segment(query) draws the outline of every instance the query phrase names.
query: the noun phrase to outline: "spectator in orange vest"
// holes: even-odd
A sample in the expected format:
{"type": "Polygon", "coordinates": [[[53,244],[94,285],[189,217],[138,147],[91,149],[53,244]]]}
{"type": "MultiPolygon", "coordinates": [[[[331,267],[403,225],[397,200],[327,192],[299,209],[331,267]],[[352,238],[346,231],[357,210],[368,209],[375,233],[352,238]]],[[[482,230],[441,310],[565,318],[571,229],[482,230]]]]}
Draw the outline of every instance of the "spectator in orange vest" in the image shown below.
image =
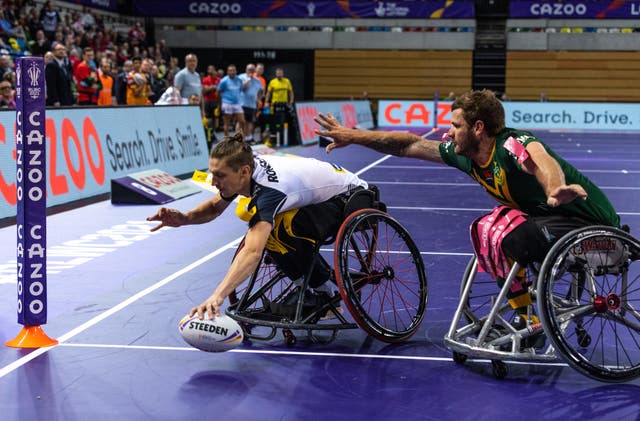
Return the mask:
{"type": "Polygon", "coordinates": [[[113,100],[115,96],[114,87],[114,79],[111,73],[112,64],[110,60],[106,58],[102,58],[100,62],[100,67],[98,71],[98,76],[100,84],[100,90],[98,94],[98,100],[97,102],[99,106],[109,106],[113,105],[113,100]]]}

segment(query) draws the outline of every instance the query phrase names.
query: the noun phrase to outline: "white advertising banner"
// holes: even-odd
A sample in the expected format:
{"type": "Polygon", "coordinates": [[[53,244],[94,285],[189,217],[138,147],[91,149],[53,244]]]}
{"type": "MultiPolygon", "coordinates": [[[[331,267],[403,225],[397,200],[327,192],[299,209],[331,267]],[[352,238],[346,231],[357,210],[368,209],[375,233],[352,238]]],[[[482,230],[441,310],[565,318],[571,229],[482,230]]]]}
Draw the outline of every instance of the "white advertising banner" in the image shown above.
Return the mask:
{"type": "MultiPolygon", "coordinates": [[[[111,179],[146,170],[157,168],[172,175],[190,174],[196,169],[202,169],[208,167],[208,151],[199,108],[194,106],[165,106],[161,107],[84,108],[46,109],[47,175],[47,206],[53,206],[109,192],[111,179]]],[[[0,116],[0,219],[16,215],[16,174],[15,111],[1,111],[0,116]]]]}

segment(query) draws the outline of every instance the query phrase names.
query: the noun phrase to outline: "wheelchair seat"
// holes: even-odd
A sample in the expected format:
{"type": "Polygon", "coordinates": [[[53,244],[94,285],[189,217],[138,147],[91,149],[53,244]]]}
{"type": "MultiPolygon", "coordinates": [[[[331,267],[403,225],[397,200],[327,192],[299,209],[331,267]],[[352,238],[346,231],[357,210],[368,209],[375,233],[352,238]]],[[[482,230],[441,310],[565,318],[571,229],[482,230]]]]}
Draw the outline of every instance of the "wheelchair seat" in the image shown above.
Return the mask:
{"type": "Polygon", "coordinates": [[[359,210],[367,208],[377,209],[383,212],[387,211],[386,205],[380,201],[380,196],[378,187],[370,184],[368,189],[360,189],[356,190],[349,195],[346,201],[343,214],[345,219],[353,213],[359,210]]]}
{"type": "MultiPolygon", "coordinates": [[[[374,185],[369,185],[368,189],[358,188],[343,196],[344,200],[343,216],[343,220],[345,220],[351,215],[358,211],[365,209],[375,209],[386,213],[387,206],[381,201],[378,187],[374,185]]],[[[329,238],[319,239],[323,245],[334,244],[336,237],[331,235],[329,238]]]]}

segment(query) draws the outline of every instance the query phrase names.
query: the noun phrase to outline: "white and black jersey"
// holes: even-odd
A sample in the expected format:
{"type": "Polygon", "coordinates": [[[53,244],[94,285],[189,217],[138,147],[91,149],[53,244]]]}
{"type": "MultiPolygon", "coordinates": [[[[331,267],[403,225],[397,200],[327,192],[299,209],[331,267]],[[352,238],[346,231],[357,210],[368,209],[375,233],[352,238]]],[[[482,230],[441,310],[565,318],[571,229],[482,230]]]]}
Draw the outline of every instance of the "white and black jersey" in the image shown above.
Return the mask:
{"type": "Polygon", "coordinates": [[[348,193],[359,187],[367,188],[368,184],[349,171],[337,165],[310,158],[301,158],[266,155],[254,156],[255,167],[252,175],[251,198],[246,210],[253,214],[249,223],[250,227],[261,221],[266,221],[273,224],[276,215],[285,211],[324,202],[338,195],[348,193]]]}

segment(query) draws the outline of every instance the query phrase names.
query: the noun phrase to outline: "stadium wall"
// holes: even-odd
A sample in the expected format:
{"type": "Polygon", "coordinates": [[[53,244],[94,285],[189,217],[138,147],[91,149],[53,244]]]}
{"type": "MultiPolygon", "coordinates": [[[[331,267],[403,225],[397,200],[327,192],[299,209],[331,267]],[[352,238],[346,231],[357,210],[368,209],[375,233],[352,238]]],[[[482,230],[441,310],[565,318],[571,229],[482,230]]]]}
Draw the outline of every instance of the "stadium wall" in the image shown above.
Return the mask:
{"type": "Polygon", "coordinates": [[[200,19],[154,18],[157,39],[164,38],[171,47],[225,48],[240,48],[345,49],[385,49],[408,50],[424,49],[439,50],[473,50],[475,41],[474,34],[475,21],[467,19],[452,20],[446,19],[421,20],[415,19],[224,19],[200,19]]]}
{"type": "Polygon", "coordinates": [[[512,100],[539,100],[542,92],[547,100],[557,101],[628,102],[640,102],[640,51],[533,51],[507,51],[506,91],[512,100]]]}

